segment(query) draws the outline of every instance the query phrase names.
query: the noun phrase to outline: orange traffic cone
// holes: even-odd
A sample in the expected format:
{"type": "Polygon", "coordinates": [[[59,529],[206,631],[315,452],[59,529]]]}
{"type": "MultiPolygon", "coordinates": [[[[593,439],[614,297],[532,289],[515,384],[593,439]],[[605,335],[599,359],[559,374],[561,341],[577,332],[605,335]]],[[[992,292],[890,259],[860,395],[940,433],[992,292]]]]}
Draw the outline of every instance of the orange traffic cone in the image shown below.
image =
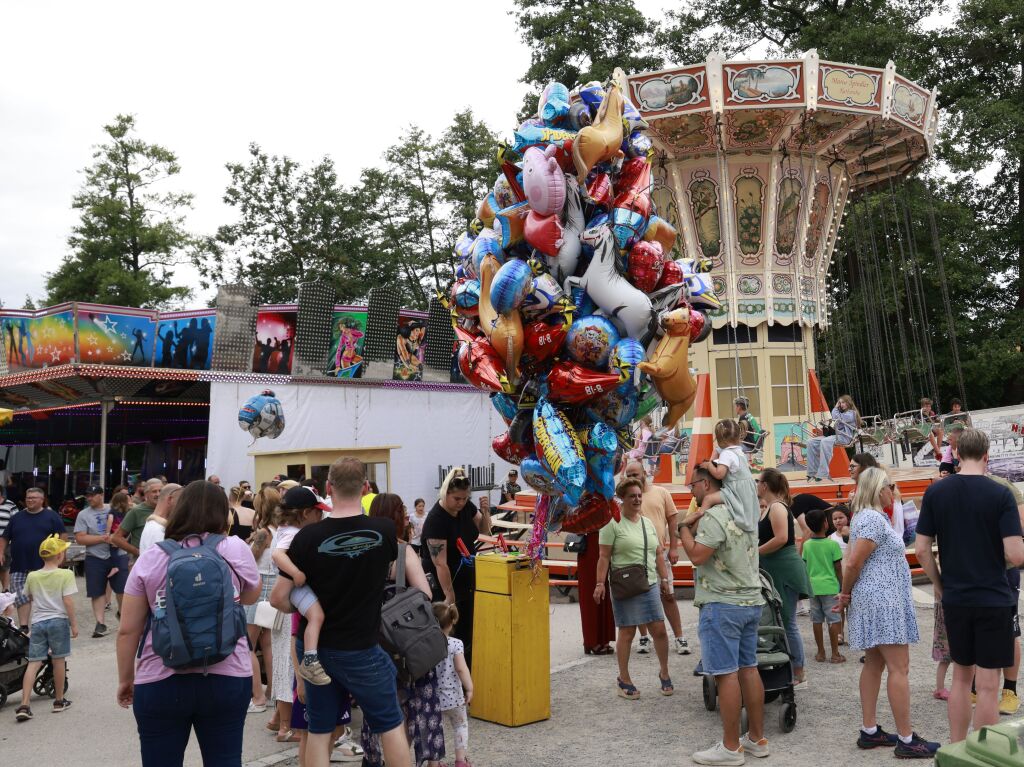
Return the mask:
{"type": "MultiPolygon", "coordinates": [[[[809,390],[811,407],[810,406],[812,421],[817,414],[819,421],[830,416],[831,411],[825,398],[816,373],[813,369],[808,369],[809,390]]],[[[832,478],[850,477],[849,466],[849,459],[844,448],[836,444],[829,462],[829,473],[832,478]]]]}
{"type": "Polygon", "coordinates": [[[710,458],[714,448],[713,434],[714,424],[712,419],[710,375],[706,373],[696,375],[697,385],[694,403],[695,411],[687,464],[686,479],[687,484],[691,483],[694,468],[702,462],[710,458]]]}

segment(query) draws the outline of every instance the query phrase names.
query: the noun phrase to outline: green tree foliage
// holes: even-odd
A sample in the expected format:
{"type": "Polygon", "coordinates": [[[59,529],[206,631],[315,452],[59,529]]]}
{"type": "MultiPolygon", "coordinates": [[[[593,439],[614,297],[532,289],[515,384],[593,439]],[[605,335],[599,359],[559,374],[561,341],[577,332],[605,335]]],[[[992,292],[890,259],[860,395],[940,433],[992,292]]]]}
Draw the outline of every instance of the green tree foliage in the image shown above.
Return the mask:
{"type": "Polygon", "coordinates": [[[484,123],[475,119],[471,110],[467,108],[455,115],[452,122],[436,144],[434,155],[430,162],[430,167],[438,176],[437,188],[442,200],[450,209],[445,221],[445,231],[448,238],[457,237],[466,230],[474,218],[479,201],[486,195],[500,171],[497,159],[498,136],[484,123]]]}
{"type": "Polygon", "coordinates": [[[186,262],[196,242],[184,228],[183,213],[191,207],[192,195],[165,190],[167,180],[179,173],[180,167],[174,153],[165,147],[147,143],[135,135],[135,118],[129,115],[118,115],[113,123],[103,127],[110,141],[95,147],[93,164],[83,170],[85,180],[80,191],[73,199],[73,208],[81,212],[81,217],[68,241],[71,251],[57,270],[47,275],[47,301],[51,304],[69,301],[91,301],[129,306],[160,307],[189,296],[190,290],[172,284],[174,268],[186,262]]]}

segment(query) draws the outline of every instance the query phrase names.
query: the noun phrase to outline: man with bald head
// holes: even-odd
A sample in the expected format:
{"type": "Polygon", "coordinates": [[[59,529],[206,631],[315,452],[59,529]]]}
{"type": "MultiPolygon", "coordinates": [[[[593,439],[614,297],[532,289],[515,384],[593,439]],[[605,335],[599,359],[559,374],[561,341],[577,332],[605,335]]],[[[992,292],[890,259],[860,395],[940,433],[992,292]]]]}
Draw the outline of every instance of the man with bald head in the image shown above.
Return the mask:
{"type": "MultiPolygon", "coordinates": [[[[623,471],[626,478],[639,480],[643,487],[641,514],[652,522],[658,531],[660,545],[664,547],[666,560],[671,573],[671,566],[678,562],[678,550],[677,511],[669,491],[655,484],[648,479],[641,460],[630,460],[623,471]]],[[[670,577],[668,594],[661,592],[663,608],[675,638],[674,646],[678,655],[690,655],[690,649],[682,631],[679,607],[674,595],[674,588],[670,577]]],[[[645,628],[641,626],[638,653],[649,654],[652,644],[645,628]]]]}

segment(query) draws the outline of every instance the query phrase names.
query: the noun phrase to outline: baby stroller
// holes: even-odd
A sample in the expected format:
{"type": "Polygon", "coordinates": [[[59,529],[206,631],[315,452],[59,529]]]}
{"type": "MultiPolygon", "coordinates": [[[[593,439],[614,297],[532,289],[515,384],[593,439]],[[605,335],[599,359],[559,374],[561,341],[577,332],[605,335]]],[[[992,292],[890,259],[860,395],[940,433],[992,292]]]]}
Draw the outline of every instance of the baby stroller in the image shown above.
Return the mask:
{"type": "MultiPolygon", "coordinates": [[[[0,617],[0,709],[6,704],[8,695],[20,693],[28,663],[27,657],[29,645],[29,637],[5,618],[0,617]]],[[[55,697],[53,670],[51,659],[47,659],[37,673],[33,685],[34,694],[41,696],[55,697]]],[[[68,688],[67,673],[64,687],[66,692],[68,688]]]]}
{"type": "MultiPolygon", "coordinates": [[[[782,599],[775,587],[771,577],[766,571],[760,569],[761,591],[765,603],[758,628],[757,667],[764,689],[766,703],[781,697],[782,706],[779,712],[779,727],[782,732],[789,733],[795,728],[797,717],[794,689],[792,658],[783,621],[782,608],[782,599]]],[[[714,677],[703,673],[703,696],[706,709],[713,712],[717,707],[717,691],[714,677]]],[[[747,731],[747,714],[745,708],[741,713],[741,731],[747,731]]]]}

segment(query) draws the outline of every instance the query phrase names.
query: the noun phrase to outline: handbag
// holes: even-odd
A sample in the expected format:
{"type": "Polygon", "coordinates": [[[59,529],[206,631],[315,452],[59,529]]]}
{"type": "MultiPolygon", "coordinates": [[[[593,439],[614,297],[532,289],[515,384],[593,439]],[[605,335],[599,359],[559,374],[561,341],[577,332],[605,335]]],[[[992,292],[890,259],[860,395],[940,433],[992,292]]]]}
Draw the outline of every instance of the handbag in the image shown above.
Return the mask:
{"type": "Polygon", "coordinates": [[[256,603],[256,608],[254,613],[253,624],[261,627],[267,629],[280,631],[283,626],[284,620],[282,613],[272,606],[270,602],[266,600],[262,600],[256,603]]]}
{"type": "Polygon", "coordinates": [[[418,680],[433,669],[448,656],[448,639],[442,631],[434,614],[430,599],[419,589],[407,586],[405,575],[406,543],[400,543],[397,555],[395,585],[385,589],[385,600],[381,610],[381,620],[378,639],[381,647],[392,656],[398,670],[399,677],[403,682],[418,680]]]}
{"type": "Polygon", "coordinates": [[[647,556],[647,545],[646,525],[643,517],[640,518],[644,541],[643,564],[634,564],[619,568],[612,568],[610,574],[610,586],[612,595],[615,599],[624,600],[647,592],[650,588],[648,581],[647,556]]]}
{"type": "Polygon", "coordinates": [[[569,532],[564,538],[564,544],[563,551],[570,553],[575,553],[579,555],[586,553],[587,549],[587,536],[569,532]]]}

